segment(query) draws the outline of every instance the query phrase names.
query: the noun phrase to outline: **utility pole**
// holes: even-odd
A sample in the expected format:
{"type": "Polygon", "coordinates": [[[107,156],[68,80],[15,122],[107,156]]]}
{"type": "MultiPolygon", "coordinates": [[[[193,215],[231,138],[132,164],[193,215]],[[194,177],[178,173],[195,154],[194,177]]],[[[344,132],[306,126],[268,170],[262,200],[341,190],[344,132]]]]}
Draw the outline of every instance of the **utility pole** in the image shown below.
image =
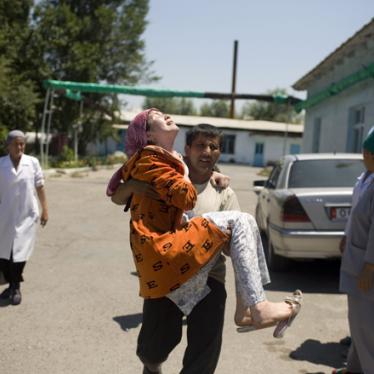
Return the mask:
{"type": "Polygon", "coordinates": [[[83,106],[83,96],[80,101],[79,119],[78,119],[77,123],[72,126],[73,127],[74,135],[74,155],[75,161],[78,161],[78,133],[82,130],[82,126],[83,106]]]}
{"type": "Polygon", "coordinates": [[[238,40],[234,40],[234,45],[233,64],[232,79],[231,100],[230,113],[230,118],[234,118],[235,114],[235,102],[236,86],[236,82],[237,62],[238,40]]]}

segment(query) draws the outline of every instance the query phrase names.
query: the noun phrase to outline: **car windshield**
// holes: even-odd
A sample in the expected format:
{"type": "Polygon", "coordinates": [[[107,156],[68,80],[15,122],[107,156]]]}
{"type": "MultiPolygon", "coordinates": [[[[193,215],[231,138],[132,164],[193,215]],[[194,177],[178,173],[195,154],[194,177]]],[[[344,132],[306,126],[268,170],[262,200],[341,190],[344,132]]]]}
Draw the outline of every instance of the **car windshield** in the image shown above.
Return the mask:
{"type": "Polygon", "coordinates": [[[327,187],[353,187],[359,175],[365,170],[364,167],[363,161],[359,159],[322,159],[320,160],[300,160],[293,163],[290,172],[288,187],[291,188],[327,187]]]}

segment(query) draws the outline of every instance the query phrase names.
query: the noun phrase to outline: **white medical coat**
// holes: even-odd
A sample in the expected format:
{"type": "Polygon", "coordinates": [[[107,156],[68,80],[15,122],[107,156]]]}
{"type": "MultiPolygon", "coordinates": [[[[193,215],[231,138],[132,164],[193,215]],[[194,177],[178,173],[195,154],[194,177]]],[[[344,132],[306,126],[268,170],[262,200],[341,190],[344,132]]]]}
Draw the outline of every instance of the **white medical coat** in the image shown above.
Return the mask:
{"type": "Polygon", "coordinates": [[[19,262],[27,261],[32,253],[34,246],[37,224],[39,216],[39,212],[36,188],[44,185],[44,180],[41,168],[38,160],[34,157],[23,154],[16,171],[9,156],[0,157],[0,258],[6,259],[10,259],[10,255],[13,248],[13,262],[19,262]]]}

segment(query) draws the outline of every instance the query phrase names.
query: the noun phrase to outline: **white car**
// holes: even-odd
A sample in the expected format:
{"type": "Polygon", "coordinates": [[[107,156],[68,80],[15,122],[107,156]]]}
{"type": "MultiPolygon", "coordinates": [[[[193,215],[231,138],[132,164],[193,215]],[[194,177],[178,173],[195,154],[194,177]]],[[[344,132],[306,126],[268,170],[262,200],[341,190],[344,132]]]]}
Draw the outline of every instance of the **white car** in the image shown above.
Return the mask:
{"type": "Polygon", "coordinates": [[[287,155],[273,169],[268,179],[254,182],[254,190],[258,195],[255,218],[265,241],[264,247],[269,268],[274,271],[281,271],[287,268],[291,259],[317,259],[336,258],[340,257],[339,245],[350,212],[353,188],[358,176],[365,170],[361,154],[350,154],[309,154],[287,155]]]}

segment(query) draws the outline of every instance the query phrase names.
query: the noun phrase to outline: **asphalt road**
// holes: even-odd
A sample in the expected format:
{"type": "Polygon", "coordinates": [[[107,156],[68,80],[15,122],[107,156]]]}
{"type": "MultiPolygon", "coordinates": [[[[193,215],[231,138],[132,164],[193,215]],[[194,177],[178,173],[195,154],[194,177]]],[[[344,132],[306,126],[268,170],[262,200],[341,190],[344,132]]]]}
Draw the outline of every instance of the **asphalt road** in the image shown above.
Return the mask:
{"type": "MultiPolygon", "coordinates": [[[[141,310],[142,301],[138,296],[138,287],[128,242],[128,214],[105,198],[105,185],[114,170],[101,170],[96,172],[77,173],[73,176],[48,177],[46,186],[50,209],[50,220],[45,229],[39,229],[36,249],[25,270],[25,282],[22,287],[23,303],[19,306],[0,305],[0,374],[98,374],[141,373],[141,365],[135,354],[136,341],[142,317],[141,310]]],[[[222,352],[216,374],[239,373],[307,373],[311,374],[330,373],[333,367],[342,367],[344,348],[337,342],[348,333],[346,298],[338,293],[339,264],[335,262],[310,262],[295,265],[293,269],[283,274],[272,274],[272,282],[269,286],[267,294],[270,300],[278,301],[296,288],[303,289],[305,301],[301,312],[283,340],[272,339],[272,329],[267,329],[249,333],[237,333],[233,321],[235,300],[233,274],[229,265],[227,284],[228,295],[222,352]]],[[[254,212],[256,196],[251,190],[252,183],[260,169],[236,165],[221,165],[222,170],[232,177],[232,187],[236,190],[243,211],[254,212]]],[[[164,367],[164,374],[178,374],[185,345],[184,339],[171,355],[164,367]]]]}

